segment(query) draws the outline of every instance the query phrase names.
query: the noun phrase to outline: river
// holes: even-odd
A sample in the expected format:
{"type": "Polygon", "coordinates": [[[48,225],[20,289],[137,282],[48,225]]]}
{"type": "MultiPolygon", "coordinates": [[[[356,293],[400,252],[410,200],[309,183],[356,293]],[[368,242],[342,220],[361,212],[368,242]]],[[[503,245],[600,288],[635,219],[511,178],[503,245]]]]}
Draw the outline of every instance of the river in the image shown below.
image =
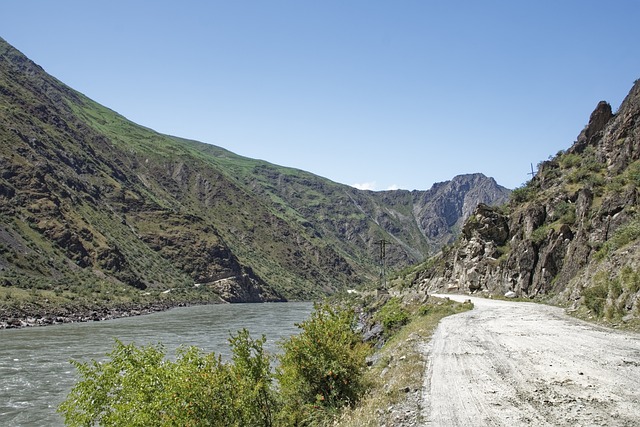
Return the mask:
{"type": "Polygon", "coordinates": [[[278,303],[274,304],[232,304],[185,307],[148,315],[100,322],[81,323],[0,331],[0,426],[24,427],[31,426],[64,426],[63,420],[56,412],[56,408],[65,398],[77,378],[75,368],[69,363],[70,359],[85,361],[92,359],[102,359],[113,347],[115,337],[125,343],[148,344],[162,343],[170,357],[180,345],[192,345],[228,358],[230,354],[228,339],[231,334],[243,328],[248,329],[253,337],[257,338],[264,334],[267,338],[266,348],[271,354],[276,353],[278,340],[299,332],[294,324],[306,319],[313,309],[312,303],[278,303]]]}

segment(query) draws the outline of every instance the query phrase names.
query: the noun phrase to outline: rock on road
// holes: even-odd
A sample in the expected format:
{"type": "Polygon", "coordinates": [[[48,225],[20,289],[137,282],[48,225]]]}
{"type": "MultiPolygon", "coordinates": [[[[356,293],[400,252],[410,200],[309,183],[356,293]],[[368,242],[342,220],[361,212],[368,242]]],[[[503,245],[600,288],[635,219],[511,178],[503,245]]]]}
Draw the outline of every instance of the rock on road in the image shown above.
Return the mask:
{"type": "Polygon", "coordinates": [[[562,309],[539,304],[472,298],[462,295],[445,295],[460,302],[470,298],[475,306],[474,310],[443,319],[427,348],[427,366],[423,388],[422,417],[425,426],[640,426],[640,335],[603,328],[566,316],[562,309]]]}

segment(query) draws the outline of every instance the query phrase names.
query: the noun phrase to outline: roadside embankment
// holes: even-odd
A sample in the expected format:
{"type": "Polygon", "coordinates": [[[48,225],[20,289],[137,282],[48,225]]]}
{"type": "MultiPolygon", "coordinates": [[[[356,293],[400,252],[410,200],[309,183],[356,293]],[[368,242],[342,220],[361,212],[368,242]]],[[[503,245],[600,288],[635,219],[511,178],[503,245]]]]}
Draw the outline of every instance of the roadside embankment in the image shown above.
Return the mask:
{"type": "Polygon", "coordinates": [[[369,360],[370,369],[366,372],[366,380],[370,385],[369,393],[354,407],[344,411],[334,424],[335,427],[413,427],[421,424],[422,385],[426,360],[423,347],[430,339],[440,320],[444,317],[471,309],[473,304],[456,302],[447,299],[433,298],[424,296],[416,298],[390,298],[382,303],[376,304],[370,324],[370,331],[380,331],[376,338],[381,345],[369,360]]]}

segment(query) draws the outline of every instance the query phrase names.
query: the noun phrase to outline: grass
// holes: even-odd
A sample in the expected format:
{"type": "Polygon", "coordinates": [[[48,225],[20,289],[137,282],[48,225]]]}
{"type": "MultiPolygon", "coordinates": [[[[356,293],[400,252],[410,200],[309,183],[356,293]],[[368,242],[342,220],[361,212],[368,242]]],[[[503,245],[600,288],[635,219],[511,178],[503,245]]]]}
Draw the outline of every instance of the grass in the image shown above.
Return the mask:
{"type": "Polygon", "coordinates": [[[584,288],[582,292],[583,299],[582,300],[584,306],[588,309],[590,314],[595,320],[613,324],[618,324],[628,312],[626,305],[629,298],[637,294],[640,289],[640,271],[636,270],[629,266],[625,266],[615,274],[611,275],[606,271],[601,271],[594,275],[591,285],[584,288]]]}
{"type": "Polygon", "coordinates": [[[550,229],[549,225],[545,224],[543,224],[532,232],[530,236],[530,239],[533,243],[538,244],[542,243],[547,237],[550,229]]]}
{"type": "Polygon", "coordinates": [[[636,215],[631,221],[616,230],[611,238],[605,242],[595,255],[596,260],[602,260],[612,253],[626,245],[640,238],[640,215],[636,215]]]}
{"type": "Polygon", "coordinates": [[[513,190],[511,194],[510,199],[511,203],[516,204],[521,204],[532,200],[536,197],[537,190],[531,186],[526,184],[513,190]]]}
{"type": "Polygon", "coordinates": [[[407,324],[410,319],[410,314],[402,305],[401,301],[397,298],[391,298],[374,316],[374,318],[377,322],[381,323],[386,333],[391,334],[401,327],[407,324]]]}

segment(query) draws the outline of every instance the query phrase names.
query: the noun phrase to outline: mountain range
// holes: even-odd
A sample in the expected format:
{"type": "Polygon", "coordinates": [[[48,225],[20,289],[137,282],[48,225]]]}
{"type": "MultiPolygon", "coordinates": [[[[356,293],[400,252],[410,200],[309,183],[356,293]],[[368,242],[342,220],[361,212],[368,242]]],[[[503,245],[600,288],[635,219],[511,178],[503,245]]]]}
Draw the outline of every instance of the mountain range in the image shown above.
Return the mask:
{"type": "Polygon", "coordinates": [[[386,243],[385,265],[392,270],[418,263],[453,241],[477,204],[500,205],[508,200],[510,191],[482,174],[460,175],[423,191],[398,190],[377,192],[360,190],[299,170],[239,156],[221,147],[162,134],[136,124],[60,82],[0,38],[0,301],[0,306],[14,313],[46,310],[49,305],[97,307],[165,299],[170,304],[219,301],[248,302],[312,299],[378,279],[380,268],[380,243],[386,243]]]}

